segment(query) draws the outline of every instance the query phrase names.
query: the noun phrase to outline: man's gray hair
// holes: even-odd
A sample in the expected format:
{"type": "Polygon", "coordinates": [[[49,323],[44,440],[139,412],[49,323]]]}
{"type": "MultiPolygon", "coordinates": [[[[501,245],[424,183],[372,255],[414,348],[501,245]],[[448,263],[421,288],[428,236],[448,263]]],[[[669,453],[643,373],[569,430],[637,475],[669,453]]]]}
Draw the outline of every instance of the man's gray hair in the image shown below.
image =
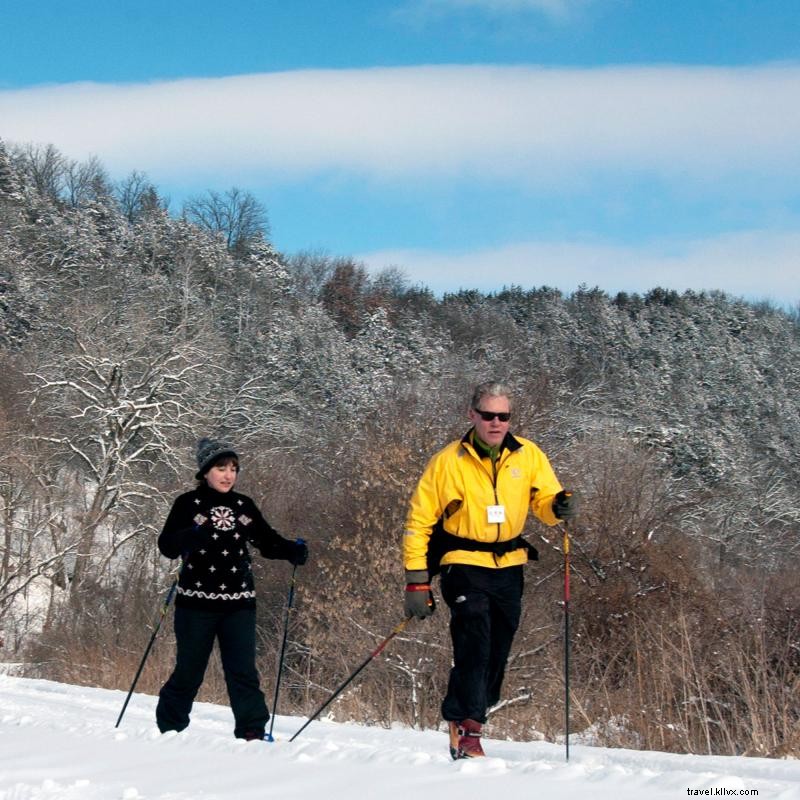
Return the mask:
{"type": "Polygon", "coordinates": [[[509,408],[511,408],[512,400],[511,389],[505,384],[495,381],[487,381],[476,386],[472,395],[471,404],[471,409],[478,409],[484,397],[506,397],[509,401],[509,408]]]}

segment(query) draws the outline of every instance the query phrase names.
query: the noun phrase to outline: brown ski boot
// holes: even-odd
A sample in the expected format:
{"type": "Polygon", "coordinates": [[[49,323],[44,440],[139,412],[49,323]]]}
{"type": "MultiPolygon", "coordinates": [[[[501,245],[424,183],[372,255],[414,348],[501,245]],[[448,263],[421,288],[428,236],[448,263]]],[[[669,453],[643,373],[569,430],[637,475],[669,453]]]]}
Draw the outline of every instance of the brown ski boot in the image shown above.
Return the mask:
{"type": "Polygon", "coordinates": [[[485,753],[482,748],[480,739],[482,730],[482,724],[470,719],[459,722],[449,721],[450,753],[454,760],[466,758],[484,757],[485,753]]]}

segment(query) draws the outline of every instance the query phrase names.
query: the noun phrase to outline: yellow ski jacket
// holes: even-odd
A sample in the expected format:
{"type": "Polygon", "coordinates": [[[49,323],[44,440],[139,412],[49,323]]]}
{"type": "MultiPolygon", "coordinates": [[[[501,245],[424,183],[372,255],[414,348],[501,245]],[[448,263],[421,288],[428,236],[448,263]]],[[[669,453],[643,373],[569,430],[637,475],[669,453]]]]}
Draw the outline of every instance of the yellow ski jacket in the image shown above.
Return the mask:
{"type": "MultiPolygon", "coordinates": [[[[507,434],[494,465],[489,457],[481,458],[472,443],[473,428],[461,440],[452,442],[431,458],[412,496],[406,521],[403,549],[405,570],[426,570],[429,540],[435,524],[442,518],[445,531],[460,537],[486,543],[508,541],[522,533],[529,509],[546,525],[555,525],[559,521],[552,512],[552,499],[562,488],[545,454],[533,441],[507,434]]],[[[441,560],[442,565],[458,563],[494,568],[501,568],[522,564],[529,560],[525,548],[499,555],[489,552],[451,549],[441,560]]]]}

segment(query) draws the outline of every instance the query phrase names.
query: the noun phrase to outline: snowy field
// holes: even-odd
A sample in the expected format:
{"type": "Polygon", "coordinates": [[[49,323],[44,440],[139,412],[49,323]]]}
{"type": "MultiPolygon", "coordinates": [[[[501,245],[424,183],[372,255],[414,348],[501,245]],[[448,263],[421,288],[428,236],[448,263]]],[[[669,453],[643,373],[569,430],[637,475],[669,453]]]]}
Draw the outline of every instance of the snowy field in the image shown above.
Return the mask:
{"type": "Polygon", "coordinates": [[[448,755],[445,734],[400,728],[389,730],[315,720],[292,744],[288,740],[305,720],[278,716],[274,729],[276,743],[236,741],[232,735],[232,716],[227,706],[196,704],[191,726],[181,734],[159,735],[153,720],[155,697],[134,695],[119,729],[113,728],[125,697],[123,692],[73,686],[46,681],[0,676],[0,800],[249,800],[306,798],[324,800],[407,800],[412,797],[517,800],[671,800],[695,796],[728,797],[754,796],[771,800],[800,800],[800,761],[675,755],[572,745],[570,763],[565,763],[563,746],[486,740],[487,759],[453,762],[448,755]]]}

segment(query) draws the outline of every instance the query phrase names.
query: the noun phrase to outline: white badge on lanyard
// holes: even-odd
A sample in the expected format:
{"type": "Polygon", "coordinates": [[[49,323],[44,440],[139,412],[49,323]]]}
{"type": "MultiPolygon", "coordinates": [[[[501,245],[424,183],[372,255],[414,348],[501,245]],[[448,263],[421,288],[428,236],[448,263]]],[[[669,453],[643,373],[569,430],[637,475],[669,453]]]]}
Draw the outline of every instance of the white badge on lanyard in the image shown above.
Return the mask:
{"type": "Polygon", "coordinates": [[[491,505],[487,507],[487,521],[491,524],[495,524],[504,523],[506,520],[505,513],[505,509],[503,505],[491,505]]]}

